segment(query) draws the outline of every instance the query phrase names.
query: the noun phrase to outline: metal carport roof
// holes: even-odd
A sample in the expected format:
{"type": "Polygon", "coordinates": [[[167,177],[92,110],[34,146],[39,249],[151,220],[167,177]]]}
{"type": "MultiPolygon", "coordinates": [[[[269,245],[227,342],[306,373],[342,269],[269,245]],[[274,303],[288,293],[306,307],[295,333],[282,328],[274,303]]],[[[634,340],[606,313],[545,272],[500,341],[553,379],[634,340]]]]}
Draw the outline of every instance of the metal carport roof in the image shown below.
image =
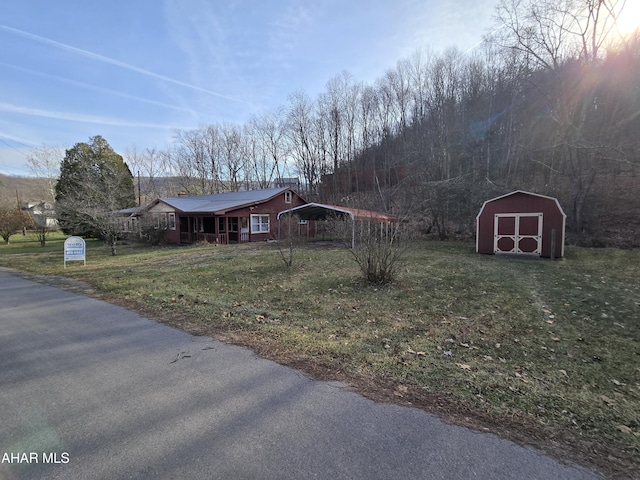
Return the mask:
{"type": "Polygon", "coordinates": [[[316,203],[312,202],[287,210],[278,213],[277,219],[280,220],[281,217],[290,213],[298,215],[302,220],[322,220],[332,215],[343,216],[348,216],[353,220],[371,220],[381,222],[397,222],[397,217],[387,214],[372,211],[339,206],[316,203]]]}

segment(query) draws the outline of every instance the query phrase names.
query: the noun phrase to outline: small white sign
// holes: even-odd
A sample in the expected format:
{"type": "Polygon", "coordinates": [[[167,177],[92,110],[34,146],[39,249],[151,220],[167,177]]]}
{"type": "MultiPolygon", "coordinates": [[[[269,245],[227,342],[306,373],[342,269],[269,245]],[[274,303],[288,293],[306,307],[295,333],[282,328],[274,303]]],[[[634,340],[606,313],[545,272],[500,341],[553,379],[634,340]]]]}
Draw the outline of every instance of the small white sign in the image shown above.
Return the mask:
{"type": "Polygon", "coordinates": [[[80,237],[75,236],[71,236],[66,239],[64,243],[64,268],[66,268],[66,261],[83,261],[86,267],[86,245],[84,239],[80,237]]]}

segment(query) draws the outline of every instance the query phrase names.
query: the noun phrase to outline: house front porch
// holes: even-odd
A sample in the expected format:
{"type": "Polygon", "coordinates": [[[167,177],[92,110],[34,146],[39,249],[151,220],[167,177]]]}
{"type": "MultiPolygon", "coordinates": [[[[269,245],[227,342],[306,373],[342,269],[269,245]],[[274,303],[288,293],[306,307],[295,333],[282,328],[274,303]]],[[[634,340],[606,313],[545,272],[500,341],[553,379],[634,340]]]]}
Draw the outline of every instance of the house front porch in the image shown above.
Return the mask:
{"type": "Polygon", "coordinates": [[[192,244],[200,242],[204,242],[216,244],[245,243],[251,241],[249,226],[249,217],[227,216],[179,216],[180,243],[185,244],[192,244]]]}

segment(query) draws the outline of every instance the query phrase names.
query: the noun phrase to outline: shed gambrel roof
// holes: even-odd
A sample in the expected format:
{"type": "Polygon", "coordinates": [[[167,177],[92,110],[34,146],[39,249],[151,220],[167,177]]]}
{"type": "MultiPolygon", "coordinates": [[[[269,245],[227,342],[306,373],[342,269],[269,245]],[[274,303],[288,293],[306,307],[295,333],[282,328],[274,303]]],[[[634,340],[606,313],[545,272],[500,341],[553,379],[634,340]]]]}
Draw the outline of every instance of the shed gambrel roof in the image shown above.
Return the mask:
{"type": "Polygon", "coordinates": [[[168,198],[158,198],[152,205],[162,202],[184,213],[198,214],[199,213],[213,213],[218,215],[222,215],[233,210],[266,202],[280,194],[288,190],[294,191],[288,187],[270,189],[252,190],[207,195],[174,197],[168,198]]]}
{"type": "Polygon", "coordinates": [[[486,205],[495,201],[503,199],[517,194],[522,194],[542,198],[552,201],[556,204],[559,212],[566,218],[566,215],[557,199],[557,198],[539,194],[525,191],[521,190],[517,190],[488,200],[486,200],[483,204],[476,218],[480,217],[486,205]]]}

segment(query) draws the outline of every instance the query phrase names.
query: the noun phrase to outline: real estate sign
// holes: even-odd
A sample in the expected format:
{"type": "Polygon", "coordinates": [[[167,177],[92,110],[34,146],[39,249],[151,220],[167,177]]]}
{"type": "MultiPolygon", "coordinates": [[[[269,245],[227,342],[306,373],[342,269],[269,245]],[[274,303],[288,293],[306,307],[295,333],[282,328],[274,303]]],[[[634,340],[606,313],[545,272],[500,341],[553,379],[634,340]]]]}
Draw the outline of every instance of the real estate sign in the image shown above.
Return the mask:
{"type": "Polygon", "coordinates": [[[66,268],[67,261],[83,261],[86,267],[86,245],[84,239],[80,237],[75,236],[71,236],[66,239],[64,243],[64,268],[66,268]]]}

